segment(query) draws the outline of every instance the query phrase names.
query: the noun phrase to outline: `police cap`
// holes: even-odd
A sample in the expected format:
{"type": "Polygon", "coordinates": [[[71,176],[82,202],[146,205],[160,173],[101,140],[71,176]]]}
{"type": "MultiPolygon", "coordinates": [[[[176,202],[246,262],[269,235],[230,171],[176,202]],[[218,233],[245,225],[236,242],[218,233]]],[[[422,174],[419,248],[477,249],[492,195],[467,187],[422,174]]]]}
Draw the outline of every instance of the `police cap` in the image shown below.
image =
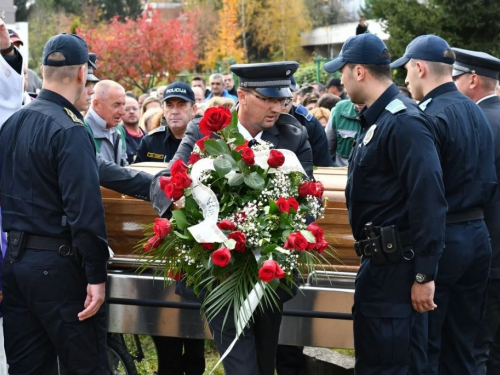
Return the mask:
{"type": "Polygon", "coordinates": [[[492,78],[498,80],[500,69],[500,59],[483,52],[479,52],[456,48],[452,48],[456,55],[456,61],[453,67],[453,77],[461,75],[465,73],[471,73],[492,78]]]}
{"type": "Polygon", "coordinates": [[[445,57],[446,51],[451,51],[451,48],[445,40],[435,35],[429,34],[431,35],[423,35],[416,38],[410,42],[406,49],[405,53],[402,57],[391,63],[391,68],[399,68],[404,66],[412,59],[424,60],[426,61],[443,63],[451,65],[454,63],[454,59],[449,57],[445,57]]]}
{"type": "Polygon", "coordinates": [[[337,58],[325,64],[324,67],[325,71],[329,73],[333,73],[340,70],[344,65],[348,63],[372,65],[390,65],[390,56],[387,48],[384,42],[376,35],[368,33],[364,33],[353,37],[348,38],[342,47],[340,54],[337,58]]]}
{"type": "Polygon", "coordinates": [[[290,77],[291,84],[290,85],[290,90],[293,92],[297,91],[298,87],[298,86],[294,77],[292,77],[294,76],[290,77]]]}
{"type": "Polygon", "coordinates": [[[299,63],[292,61],[287,61],[283,62],[246,64],[235,64],[230,67],[231,71],[240,78],[240,87],[253,89],[260,94],[267,97],[288,98],[293,96],[290,90],[291,82],[291,78],[298,68],[299,63]]]}
{"type": "Polygon", "coordinates": [[[163,93],[163,98],[162,102],[163,102],[170,98],[179,98],[184,100],[188,102],[195,102],[195,96],[193,91],[189,85],[183,82],[174,82],[166,87],[163,93]]]}
{"type": "MultiPolygon", "coordinates": [[[[87,82],[99,82],[99,80],[94,74],[94,72],[90,64],[89,65],[88,69],[87,82]]],[[[94,53],[89,53],[89,61],[92,62],[95,67],[94,69],[97,69],[97,55],[94,53]]]]}
{"type": "Polygon", "coordinates": [[[44,46],[43,53],[42,65],[49,66],[72,66],[87,63],[94,68],[96,68],[95,64],[90,60],[86,42],[80,37],[78,35],[62,33],[51,38],[44,46]],[[64,56],[64,60],[49,60],[48,57],[55,52],[59,52],[64,56]]]}

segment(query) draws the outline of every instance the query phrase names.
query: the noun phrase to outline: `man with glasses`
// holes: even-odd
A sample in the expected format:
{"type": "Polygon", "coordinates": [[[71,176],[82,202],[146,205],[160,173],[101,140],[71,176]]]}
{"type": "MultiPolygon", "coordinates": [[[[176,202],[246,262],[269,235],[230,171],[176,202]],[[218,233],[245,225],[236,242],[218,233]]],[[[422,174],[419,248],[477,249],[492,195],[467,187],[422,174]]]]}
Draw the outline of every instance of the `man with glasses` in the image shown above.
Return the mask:
{"type": "MultiPolygon", "coordinates": [[[[248,64],[239,64],[231,66],[230,70],[240,78],[240,86],[237,91],[239,104],[238,110],[239,130],[246,140],[261,139],[271,143],[277,149],[288,149],[296,154],[308,176],[312,179],[312,153],[306,129],[293,117],[281,111],[291,103],[290,79],[299,66],[297,62],[278,62],[276,63],[248,64]]],[[[286,293],[282,288],[278,288],[279,308],[259,310],[254,313],[253,319],[223,362],[226,375],[274,375],[276,353],[283,308],[283,303],[292,298],[290,294],[286,293]]],[[[231,318],[224,322],[225,311],[209,323],[218,351],[222,355],[234,339],[234,322],[231,318]]],[[[196,141],[203,137],[196,122],[191,122],[177,151],[172,160],[181,159],[187,162],[196,141]]],[[[162,216],[167,215],[171,204],[159,187],[159,177],[170,173],[168,169],[155,177],[152,187],[152,205],[162,216]]],[[[175,292],[192,300],[197,298],[193,291],[181,282],[175,292]]],[[[234,315],[229,311],[229,317],[234,315]]]]}
{"type": "Polygon", "coordinates": [[[121,119],[125,130],[126,150],[128,164],[132,164],[136,157],[138,149],[142,139],[147,133],[139,127],[140,110],[139,105],[136,99],[127,96],[125,102],[125,112],[121,119]]]}

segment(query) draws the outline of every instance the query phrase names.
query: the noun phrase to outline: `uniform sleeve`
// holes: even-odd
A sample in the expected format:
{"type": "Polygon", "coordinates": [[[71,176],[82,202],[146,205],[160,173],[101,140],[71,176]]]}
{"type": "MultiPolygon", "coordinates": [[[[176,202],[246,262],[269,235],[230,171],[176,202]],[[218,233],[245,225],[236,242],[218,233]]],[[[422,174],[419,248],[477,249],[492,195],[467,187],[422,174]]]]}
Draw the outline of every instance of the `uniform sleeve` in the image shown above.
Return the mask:
{"type": "Polygon", "coordinates": [[[147,160],[147,146],[146,137],[148,136],[146,136],[142,138],[138,148],[137,151],[135,162],[136,163],[142,162],[146,162],[147,160]]]}
{"type": "Polygon", "coordinates": [[[308,135],[304,128],[299,145],[296,152],[297,157],[309,178],[314,179],[313,172],[313,158],[311,146],[308,140],[308,135]]]}
{"type": "Polygon", "coordinates": [[[414,272],[436,275],[438,263],[442,253],[444,244],[445,222],[447,208],[441,167],[430,124],[422,117],[406,116],[399,116],[396,123],[387,136],[388,142],[386,147],[391,162],[398,175],[403,191],[407,198],[406,207],[408,211],[413,250],[415,253],[414,272]]]}
{"type": "Polygon", "coordinates": [[[77,247],[84,261],[88,283],[97,284],[107,281],[107,261],[109,256],[104,211],[100,189],[95,149],[89,134],[83,126],[74,126],[57,132],[51,143],[58,169],[59,187],[62,197],[63,209],[66,214],[71,232],[73,245],[77,247]]]}
{"type": "Polygon", "coordinates": [[[329,155],[329,151],[327,138],[324,130],[321,124],[316,118],[311,118],[311,129],[309,132],[309,142],[311,146],[313,155],[313,162],[314,166],[323,167],[333,167],[332,157],[329,155]]]}
{"type": "Polygon", "coordinates": [[[99,178],[100,184],[104,187],[126,195],[149,201],[150,187],[153,179],[152,175],[141,171],[125,168],[118,165],[112,162],[106,161],[98,155],[97,158],[97,163],[99,171],[99,178]]]}

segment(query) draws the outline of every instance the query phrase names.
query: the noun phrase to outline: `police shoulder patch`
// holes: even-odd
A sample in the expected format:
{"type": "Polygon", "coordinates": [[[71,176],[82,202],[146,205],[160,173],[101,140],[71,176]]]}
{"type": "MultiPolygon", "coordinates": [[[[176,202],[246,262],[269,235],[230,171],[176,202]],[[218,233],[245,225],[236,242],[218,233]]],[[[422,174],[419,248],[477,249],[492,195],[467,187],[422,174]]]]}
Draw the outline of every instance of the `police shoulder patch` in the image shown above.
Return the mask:
{"type": "Polygon", "coordinates": [[[313,116],[303,105],[299,104],[296,108],[295,112],[309,121],[311,120],[313,116]]]}
{"type": "Polygon", "coordinates": [[[153,134],[166,131],[166,127],[165,126],[161,126],[157,128],[152,130],[148,133],[148,136],[153,135],[153,134]]]}
{"type": "Polygon", "coordinates": [[[71,119],[74,122],[79,124],[84,125],[83,121],[78,118],[71,110],[65,107],[64,108],[64,109],[66,113],[71,119]]]}
{"type": "Polygon", "coordinates": [[[404,104],[400,99],[395,99],[389,103],[386,107],[386,109],[390,112],[394,114],[403,110],[407,108],[404,104]]]}

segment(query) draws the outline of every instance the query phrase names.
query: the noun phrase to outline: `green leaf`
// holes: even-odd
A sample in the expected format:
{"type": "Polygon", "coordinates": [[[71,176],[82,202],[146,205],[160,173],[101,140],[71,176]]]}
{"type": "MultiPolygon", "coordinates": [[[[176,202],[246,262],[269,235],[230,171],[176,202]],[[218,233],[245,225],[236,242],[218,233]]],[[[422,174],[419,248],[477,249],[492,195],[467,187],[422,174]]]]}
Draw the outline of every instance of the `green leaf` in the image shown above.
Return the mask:
{"type": "Polygon", "coordinates": [[[267,283],[269,287],[270,287],[274,290],[276,290],[278,287],[280,283],[279,279],[274,278],[273,280],[272,280],[268,283],[267,283]]]}
{"type": "Polygon", "coordinates": [[[237,186],[241,185],[244,181],[245,177],[243,174],[239,173],[235,173],[227,176],[229,186],[237,186]]]}
{"type": "Polygon", "coordinates": [[[225,153],[223,149],[219,143],[215,140],[211,139],[207,139],[206,141],[205,139],[205,150],[210,154],[208,155],[217,156],[221,155],[225,153]]]}
{"type": "Polygon", "coordinates": [[[279,212],[279,208],[275,201],[271,200],[269,202],[269,214],[271,214],[271,215],[279,212]]]}
{"type": "Polygon", "coordinates": [[[222,157],[219,157],[214,160],[214,167],[220,177],[223,177],[231,171],[232,167],[231,163],[226,159],[222,157]]]}
{"type": "Polygon", "coordinates": [[[221,156],[231,164],[231,169],[235,171],[238,171],[238,164],[230,154],[225,154],[221,156]]]}
{"type": "Polygon", "coordinates": [[[217,139],[216,141],[219,145],[222,152],[226,154],[229,154],[231,151],[228,146],[226,142],[225,141],[221,139],[217,139]]]}
{"type": "Polygon", "coordinates": [[[261,255],[264,255],[273,252],[278,246],[274,244],[263,247],[265,248],[261,250],[261,255]]]}
{"type": "Polygon", "coordinates": [[[265,181],[257,172],[253,172],[243,178],[246,185],[253,189],[259,190],[263,190],[265,186],[265,181]]]}
{"type": "Polygon", "coordinates": [[[236,242],[234,239],[229,239],[225,241],[224,242],[225,247],[226,247],[231,250],[233,250],[235,248],[236,242]]]}
{"type": "Polygon", "coordinates": [[[301,230],[300,233],[311,243],[315,243],[316,241],[316,240],[313,234],[308,230],[301,230]]]}
{"type": "Polygon", "coordinates": [[[239,163],[239,168],[242,173],[246,175],[248,175],[249,174],[251,170],[249,166],[242,160],[240,160],[239,163]]]}
{"type": "Polygon", "coordinates": [[[172,210],[172,215],[175,220],[177,227],[181,230],[183,230],[187,228],[187,220],[185,214],[182,210],[172,210]]]}
{"type": "Polygon", "coordinates": [[[177,231],[173,231],[173,232],[177,237],[188,240],[190,239],[190,237],[181,233],[177,231]]]}
{"type": "Polygon", "coordinates": [[[241,160],[241,153],[237,151],[231,151],[231,155],[236,162],[242,161],[241,160]]]}

